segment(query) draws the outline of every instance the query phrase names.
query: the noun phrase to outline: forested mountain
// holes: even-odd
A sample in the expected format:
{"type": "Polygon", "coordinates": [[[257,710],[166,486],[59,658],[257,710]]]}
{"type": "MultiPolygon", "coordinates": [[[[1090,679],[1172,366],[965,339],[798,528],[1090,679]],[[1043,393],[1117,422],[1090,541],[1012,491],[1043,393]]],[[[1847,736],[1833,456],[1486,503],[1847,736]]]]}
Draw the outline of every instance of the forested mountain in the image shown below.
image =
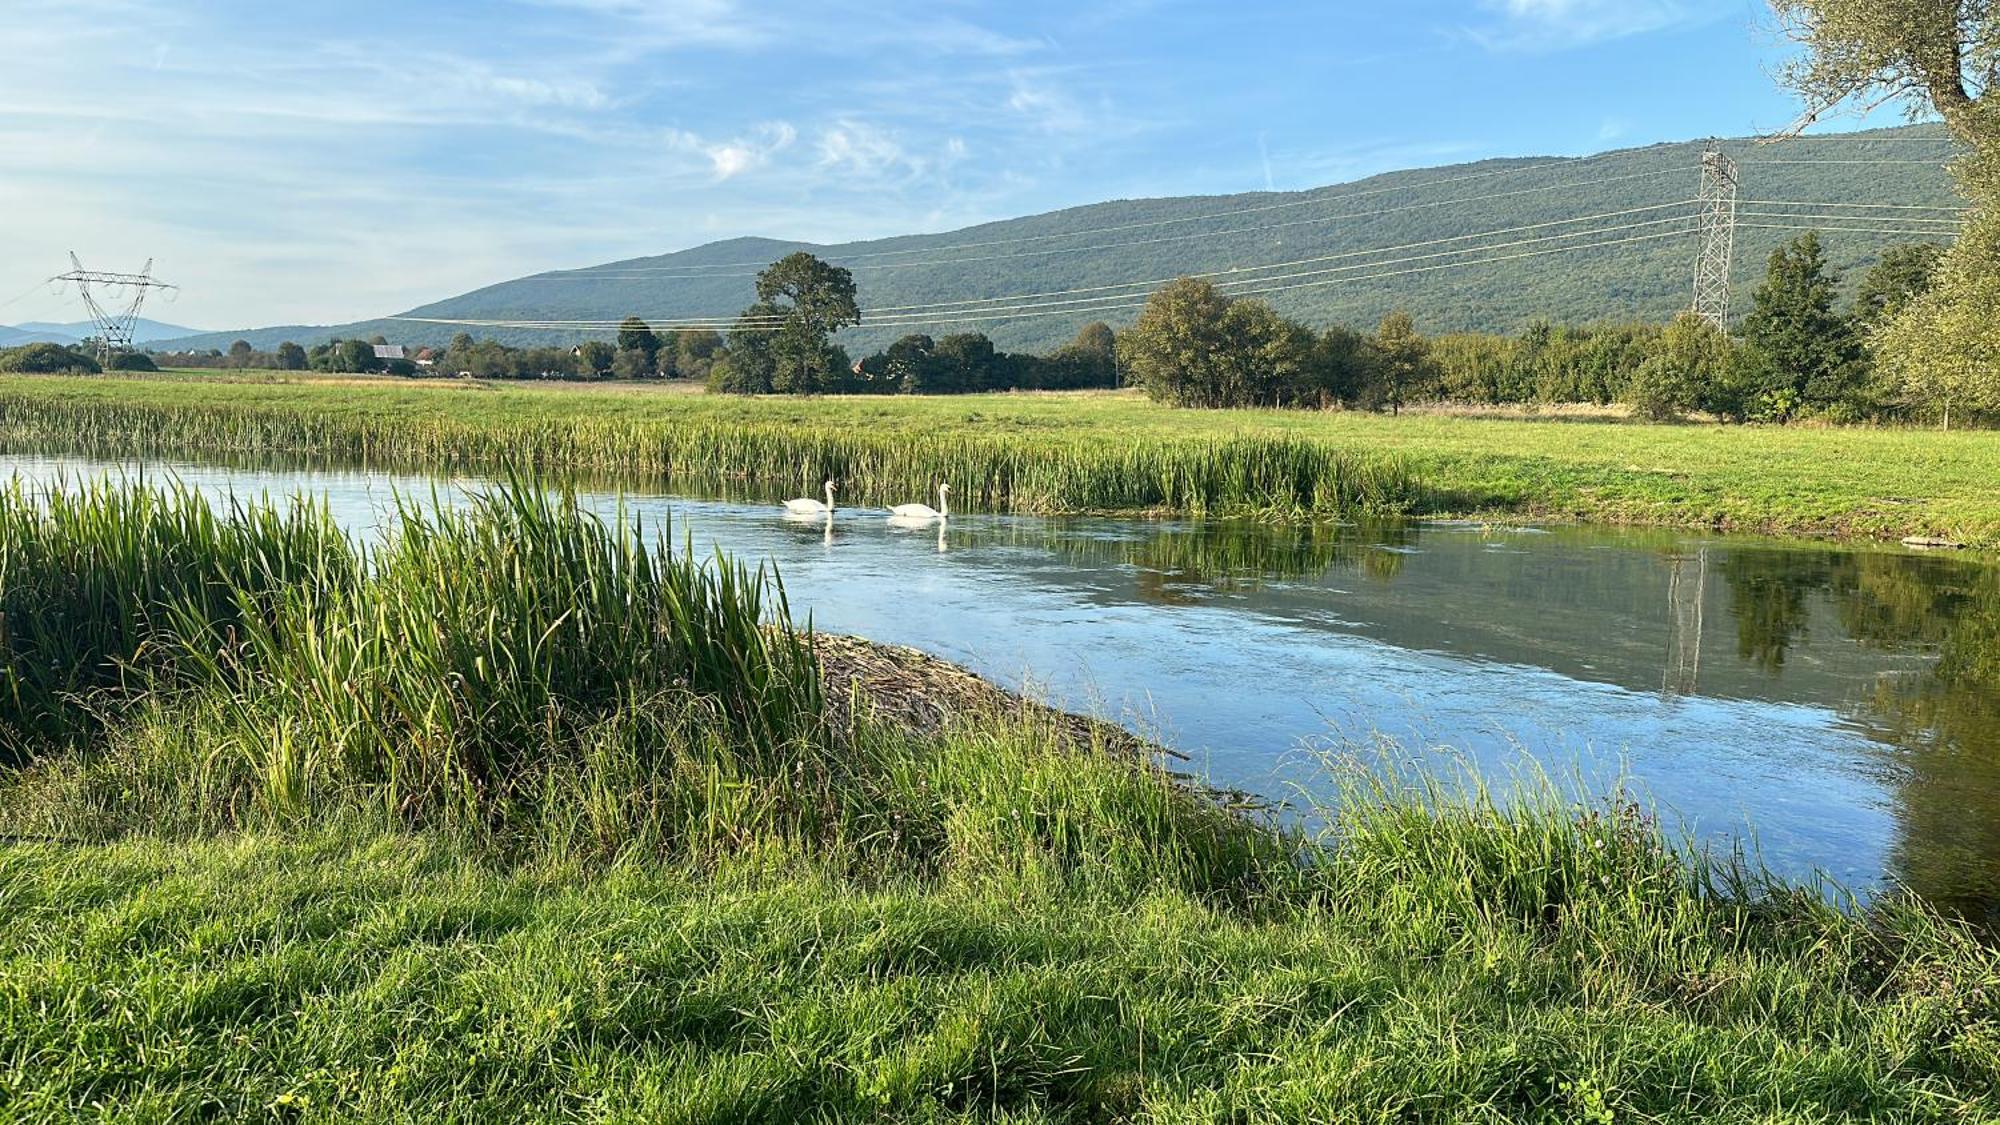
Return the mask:
{"type": "MultiPolygon", "coordinates": [[[[405,316],[471,320],[614,320],[631,313],[655,319],[731,316],[750,302],[756,269],[799,248],[854,269],[864,311],[864,325],[840,337],[852,351],[876,347],[905,332],[984,331],[1005,349],[1041,350],[1066,340],[1091,319],[1128,323],[1147,285],[1182,274],[1235,271],[1221,280],[1263,296],[1281,311],[1314,324],[1371,325],[1391,308],[1408,308],[1425,333],[1464,329],[1515,331],[1531,320],[1665,319],[1688,303],[1695,246],[1691,223],[1704,143],[1686,142],[1615,151],[1584,158],[1515,158],[1392,173],[1305,192],[1120,200],[934,234],[825,246],[742,237],[678,252],[511,280],[411,310],[405,316]],[[925,309],[891,325],[866,310],[1041,293],[1037,315],[953,320],[925,309]]],[[[1913,126],[1760,145],[1749,139],[1725,141],[1722,149],[1740,162],[1742,210],[1735,255],[1734,288],[1746,299],[1771,251],[1809,225],[1823,230],[1833,263],[1852,275],[1891,244],[1915,239],[1957,205],[1943,163],[1951,151],[1939,126],[1913,126]]],[[[222,347],[241,337],[258,346],[380,334],[400,343],[438,343],[463,330],[517,344],[575,339],[575,332],[455,326],[385,319],[332,327],[293,326],[204,335],[157,346],[222,347]]]]}

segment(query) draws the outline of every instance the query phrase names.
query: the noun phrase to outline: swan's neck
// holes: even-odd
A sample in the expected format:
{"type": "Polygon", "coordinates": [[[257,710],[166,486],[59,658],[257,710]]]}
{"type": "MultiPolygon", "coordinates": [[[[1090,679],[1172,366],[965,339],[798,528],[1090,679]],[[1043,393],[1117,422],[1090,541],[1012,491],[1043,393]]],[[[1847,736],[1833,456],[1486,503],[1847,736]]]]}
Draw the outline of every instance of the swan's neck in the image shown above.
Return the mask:
{"type": "Polygon", "coordinates": [[[939,514],[941,520],[948,518],[949,513],[948,506],[948,493],[941,488],[938,495],[939,499],[939,514]]]}

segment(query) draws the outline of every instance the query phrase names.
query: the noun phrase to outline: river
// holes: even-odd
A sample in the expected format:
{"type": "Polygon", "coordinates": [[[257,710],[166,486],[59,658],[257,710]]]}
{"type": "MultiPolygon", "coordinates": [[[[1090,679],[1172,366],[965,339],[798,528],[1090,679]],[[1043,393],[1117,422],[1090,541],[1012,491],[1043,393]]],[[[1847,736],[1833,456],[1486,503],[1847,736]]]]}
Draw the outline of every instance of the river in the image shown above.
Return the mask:
{"type": "MultiPolygon", "coordinates": [[[[1285,800],[1325,782],[1316,754],[1393,743],[1434,763],[1461,761],[1496,779],[1534,770],[1599,791],[1622,782],[1706,844],[1750,849],[1774,870],[1796,878],[1819,870],[1858,892],[1898,882],[1966,915],[2000,918],[2000,567],[1987,558],[1653,530],[1437,523],[1284,527],[1242,523],[961,515],[944,530],[892,528],[880,511],[842,510],[831,524],[786,520],[772,505],[626,491],[591,493],[593,507],[631,512],[695,545],[778,566],[795,613],[821,628],[924,649],[1073,709],[1094,711],[1170,742],[1215,782],[1285,800]]],[[[314,493],[356,534],[376,533],[396,492],[422,497],[461,486],[387,473],[102,462],[70,457],[3,456],[0,473],[36,483],[104,476],[174,478],[211,496],[314,493]]]]}

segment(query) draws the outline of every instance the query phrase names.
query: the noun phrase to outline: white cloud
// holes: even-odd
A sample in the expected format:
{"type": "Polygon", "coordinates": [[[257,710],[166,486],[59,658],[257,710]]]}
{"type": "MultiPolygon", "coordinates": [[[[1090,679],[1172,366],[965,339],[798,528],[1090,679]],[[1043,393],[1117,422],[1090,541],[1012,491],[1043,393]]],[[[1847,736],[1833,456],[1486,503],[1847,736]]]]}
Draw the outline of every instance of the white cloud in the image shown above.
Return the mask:
{"type": "Polygon", "coordinates": [[[668,133],[669,148],[700,154],[708,161],[717,182],[732,179],[763,166],[778,154],[791,147],[797,137],[796,127],[784,122],[769,122],[758,125],[749,135],[723,140],[710,140],[690,132],[675,130],[668,133]]]}
{"type": "Polygon", "coordinates": [[[1482,0],[1482,6],[1493,15],[1488,22],[1461,29],[1465,35],[1481,45],[1498,50],[1530,50],[1570,48],[1637,35],[1713,18],[1716,14],[1716,4],[1702,0],[1482,0]]]}

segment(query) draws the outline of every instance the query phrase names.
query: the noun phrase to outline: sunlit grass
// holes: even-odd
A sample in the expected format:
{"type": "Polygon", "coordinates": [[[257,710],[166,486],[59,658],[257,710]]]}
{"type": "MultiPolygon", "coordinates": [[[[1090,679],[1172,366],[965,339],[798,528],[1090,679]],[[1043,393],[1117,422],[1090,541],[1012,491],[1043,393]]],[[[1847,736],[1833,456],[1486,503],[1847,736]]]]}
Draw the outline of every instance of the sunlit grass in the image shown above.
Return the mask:
{"type": "Polygon", "coordinates": [[[2000,546],[2000,433],[1713,426],[1283,411],[1183,411],[1160,406],[1130,392],[895,398],[758,399],[693,395],[640,385],[536,385],[218,376],[143,379],[0,378],[0,448],[219,456],[285,453],[422,468],[478,467],[489,471],[508,456],[533,453],[548,465],[623,475],[628,481],[707,488],[722,484],[794,496],[830,474],[844,476],[850,504],[903,503],[946,475],[969,507],[1022,511],[1171,509],[1185,511],[1331,514],[1339,510],[1452,514],[1496,512],[1688,526],[1899,537],[1917,532],[2000,546]]]}
{"type": "Polygon", "coordinates": [[[922,736],[859,713],[831,723],[808,638],[783,624],[778,587],[723,560],[694,559],[538,489],[511,486],[461,510],[407,505],[379,550],[338,547],[322,512],[253,506],[205,517],[187,493],[11,494],[0,508],[0,574],[12,666],[57,651],[59,672],[0,702],[25,767],[0,774],[0,1108],[7,1119],[609,1120],[1605,1120],[1698,1118],[1992,1120],[2000,1111],[2000,950],[1893,893],[1864,910],[1691,854],[1634,804],[1542,786],[1498,803],[1481,789],[1355,773],[1320,836],[1236,813],[1145,760],[1059,738],[1036,720],[975,716],[922,736]],[[64,568],[93,599],[62,596],[64,568]]]}

